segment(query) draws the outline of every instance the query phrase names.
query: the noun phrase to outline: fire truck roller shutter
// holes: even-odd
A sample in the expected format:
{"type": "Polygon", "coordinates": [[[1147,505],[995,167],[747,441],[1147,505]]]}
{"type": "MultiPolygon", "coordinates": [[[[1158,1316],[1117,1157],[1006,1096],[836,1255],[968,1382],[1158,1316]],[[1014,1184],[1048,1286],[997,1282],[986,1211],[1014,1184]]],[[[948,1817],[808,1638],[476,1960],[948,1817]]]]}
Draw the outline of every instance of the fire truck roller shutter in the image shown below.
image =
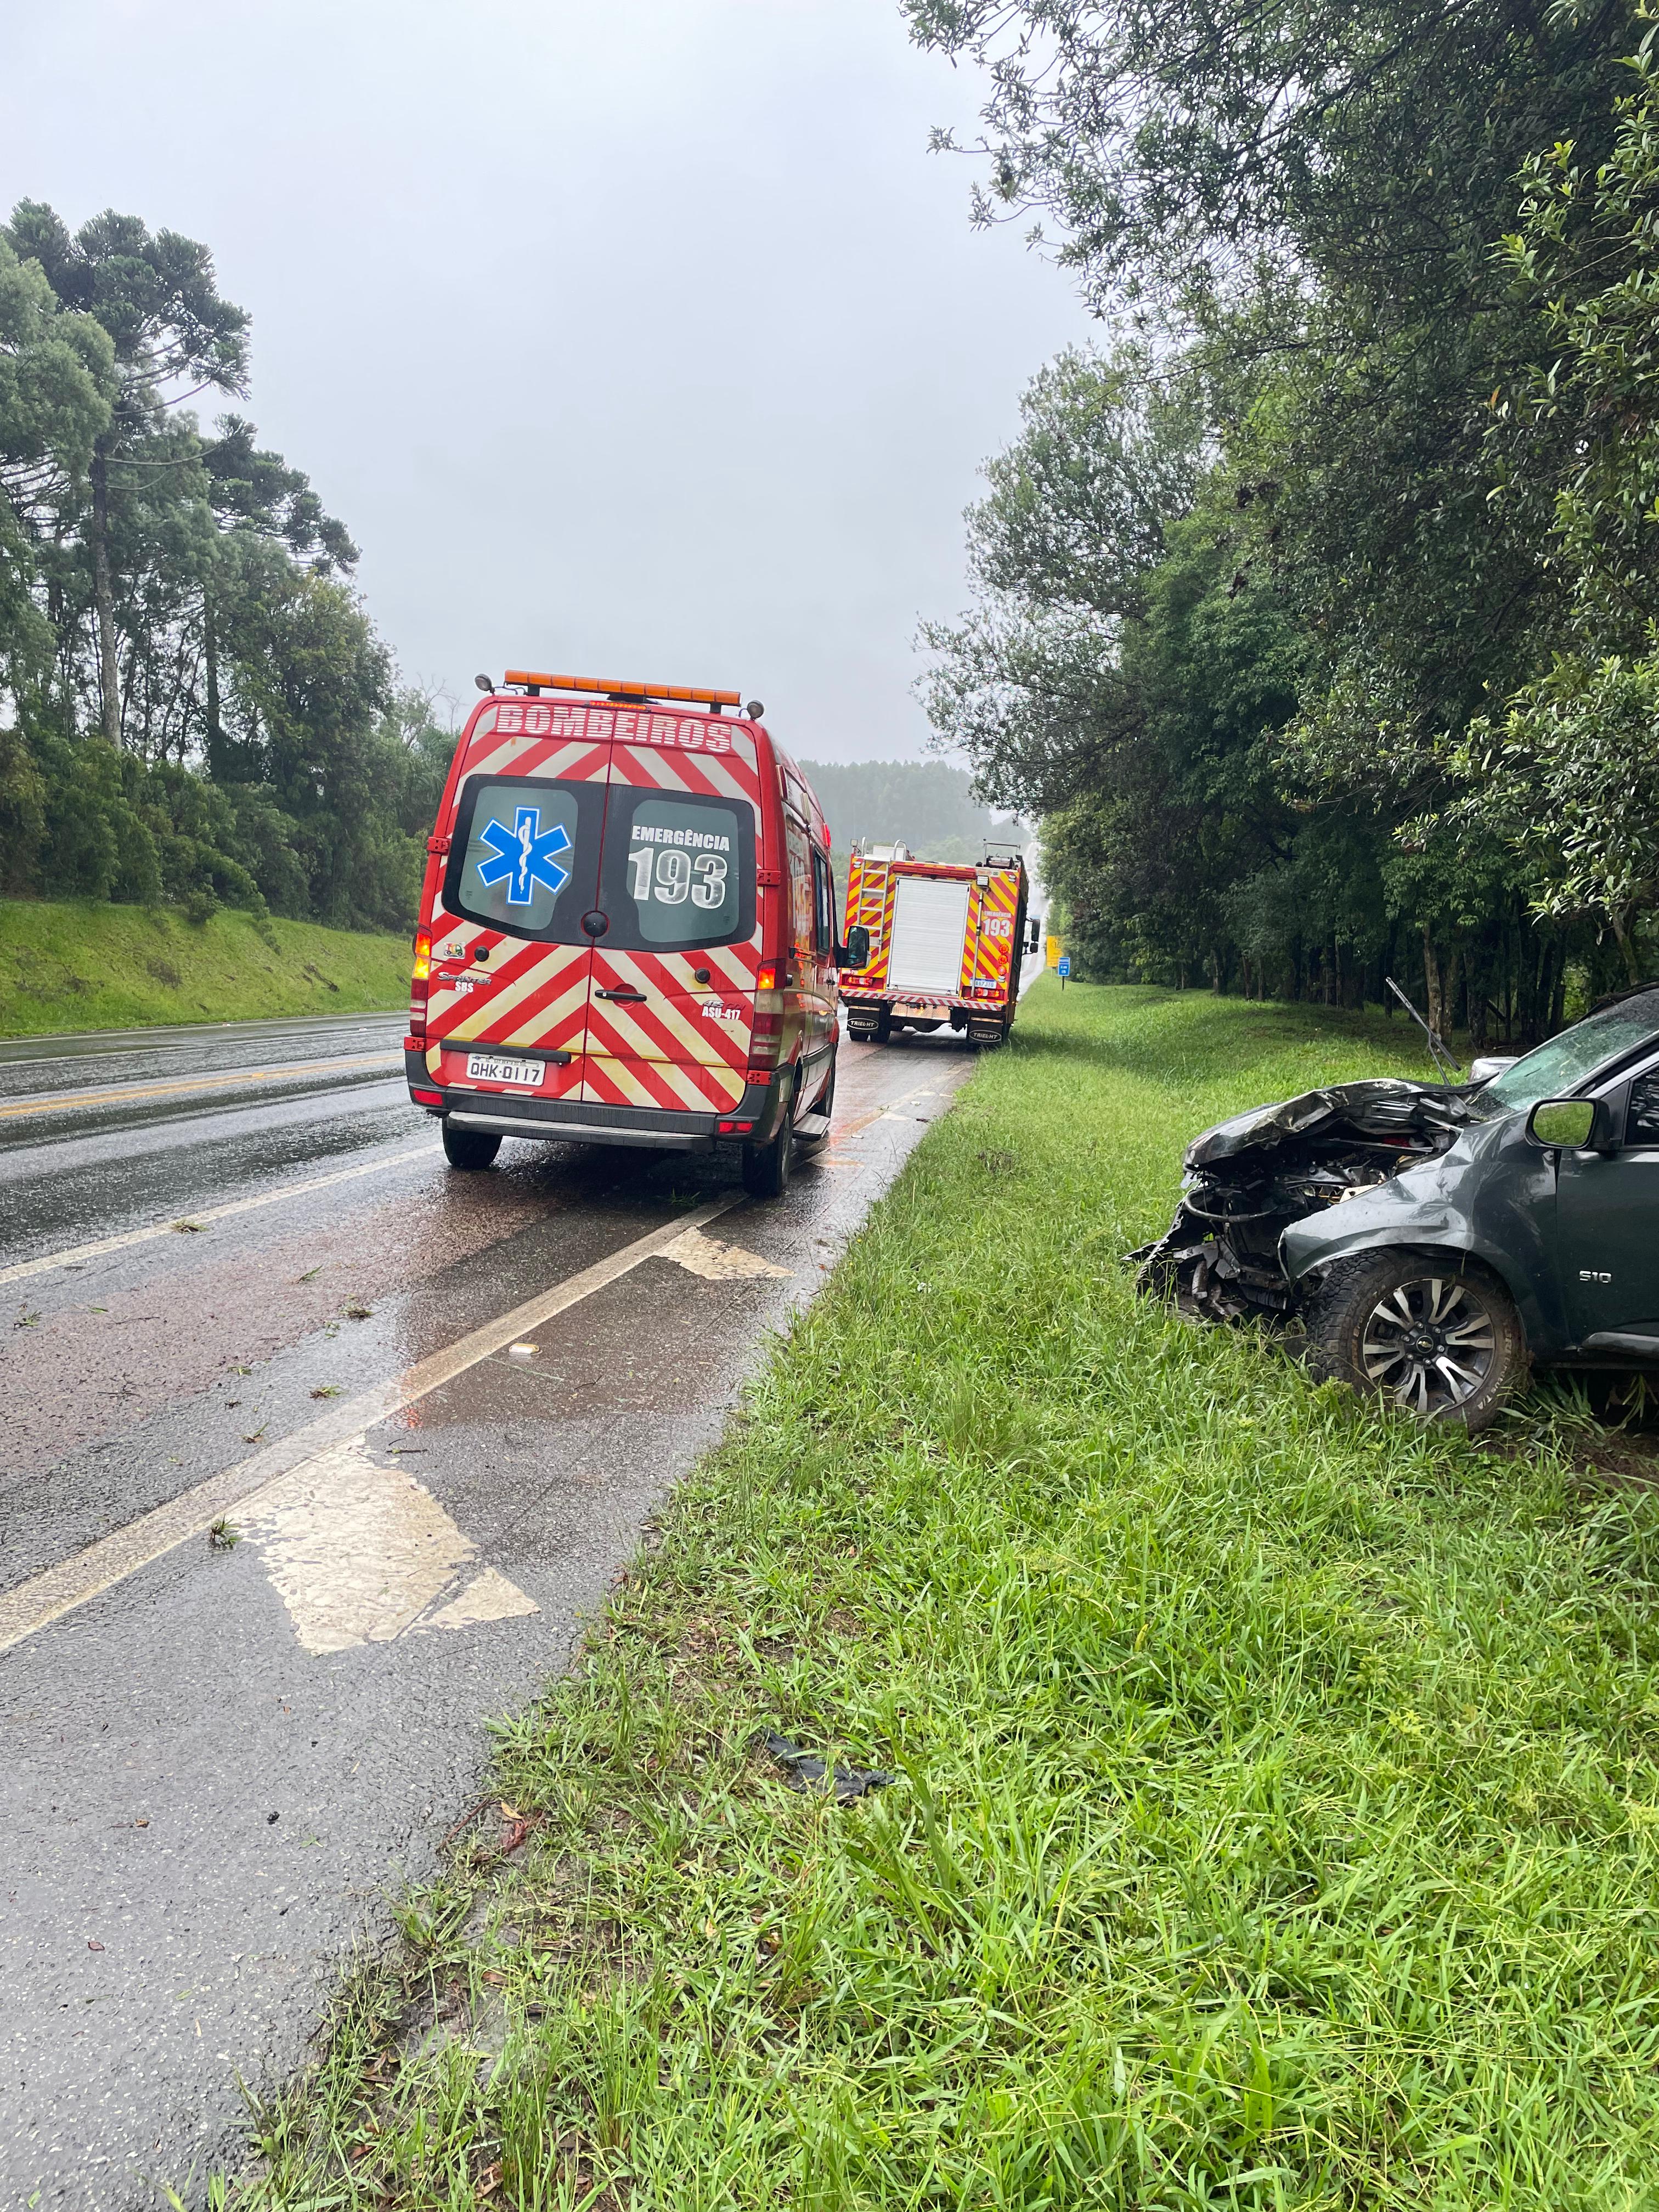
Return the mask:
{"type": "Polygon", "coordinates": [[[897,884],[887,981],[890,990],[957,994],[960,988],[964,940],[972,882],[955,879],[901,878],[897,884]]]}

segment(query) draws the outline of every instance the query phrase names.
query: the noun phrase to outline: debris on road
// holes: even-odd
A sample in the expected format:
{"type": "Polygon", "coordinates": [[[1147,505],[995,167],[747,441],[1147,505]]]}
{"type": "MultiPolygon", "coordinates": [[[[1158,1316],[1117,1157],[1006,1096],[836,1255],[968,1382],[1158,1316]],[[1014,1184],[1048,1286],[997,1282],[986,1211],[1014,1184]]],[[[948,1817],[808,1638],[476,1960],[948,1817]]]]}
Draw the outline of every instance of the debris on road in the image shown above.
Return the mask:
{"type": "Polygon", "coordinates": [[[769,1755],[784,1770],[786,1781],[792,1789],[803,1792],[819,1790],[832,1771],[835,1802],[847,1803],[878,1789],[893,1785],[898,1778],[885,1771],[830,1765],[822,1757],[803,1751],[772,1730],[762,1731],[760,1741],[769,1755]]]}
{"type": "Polygon", "coordinates": [[[240,1540],[240,1532],[222,1516],[212,1522],[208,1531],[209,1546],[211,1549],[227,1551],[233,1550],[240,1540]]]}
{"type": "Polygon", "coordinates": [[[173,1220],[169,1225],[173,1232],[184,1234],[204,1233],[206,1224],[186,1218],[173,1220]]]}

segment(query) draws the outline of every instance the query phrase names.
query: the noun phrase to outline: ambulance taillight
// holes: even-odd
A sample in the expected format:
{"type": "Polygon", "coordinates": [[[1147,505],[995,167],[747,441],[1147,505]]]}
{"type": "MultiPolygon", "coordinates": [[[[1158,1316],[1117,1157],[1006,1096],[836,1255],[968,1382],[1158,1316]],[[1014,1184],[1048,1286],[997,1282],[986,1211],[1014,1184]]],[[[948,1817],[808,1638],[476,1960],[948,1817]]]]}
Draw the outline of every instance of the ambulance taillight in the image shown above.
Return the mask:
{"type": "Polygon", "coordinates": [[[415,934],[410,1016],[410,1037],[418,1044],[424,1039],[431,960],[432,934],[429,927],[422,925],[415,934]]]}
{"type": "Polygon", "coordinates": [[[750,1077],[765,1080],[776,1067],[782,1041],[784,1000],[781,988],[779,964],[763,961],[756,969],[755,1008],[748,1056],[750,1077]]]}

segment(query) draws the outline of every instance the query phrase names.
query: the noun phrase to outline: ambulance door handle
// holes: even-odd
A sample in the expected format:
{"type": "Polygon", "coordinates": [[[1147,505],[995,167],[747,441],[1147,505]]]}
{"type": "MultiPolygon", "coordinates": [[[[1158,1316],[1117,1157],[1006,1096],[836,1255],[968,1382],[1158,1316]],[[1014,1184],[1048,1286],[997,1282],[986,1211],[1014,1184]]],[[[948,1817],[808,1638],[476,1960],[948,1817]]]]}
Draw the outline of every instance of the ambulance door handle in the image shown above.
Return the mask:
{"type": "Polygon", "coordinates": [[[629,988],[603,988],[595,993],[597,996],[606,1000],[643,1002],[647,995],[642,992],[629,988]]]}

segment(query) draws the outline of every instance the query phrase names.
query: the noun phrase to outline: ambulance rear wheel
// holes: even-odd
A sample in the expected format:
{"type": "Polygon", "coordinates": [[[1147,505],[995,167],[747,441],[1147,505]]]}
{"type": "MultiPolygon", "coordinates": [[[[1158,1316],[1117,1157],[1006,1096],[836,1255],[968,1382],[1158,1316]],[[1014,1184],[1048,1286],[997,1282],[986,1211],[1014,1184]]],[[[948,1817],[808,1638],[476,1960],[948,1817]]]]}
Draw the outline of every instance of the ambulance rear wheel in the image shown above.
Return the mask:
{"type": "Polygon", "coordinates": [[[500,1134],[456,1127],[446,1118],[441,1127],[443,1146],[449,1165],[459,1170],[469,1170],[487,1169],[494,1163],[502,1140],[500,1134]]]}
{"type": "Polygon", "coordinates": [[[786,1106],[785,1117],[776,1137],[769,1145],[745,1145],[743,1155],[742,1178],[744,1188],[750,1194],[761,1199],[780,1199],[788,1188],[793,1164],[794,1141],[792,1122],[793,1099],[786,1106]]]}

